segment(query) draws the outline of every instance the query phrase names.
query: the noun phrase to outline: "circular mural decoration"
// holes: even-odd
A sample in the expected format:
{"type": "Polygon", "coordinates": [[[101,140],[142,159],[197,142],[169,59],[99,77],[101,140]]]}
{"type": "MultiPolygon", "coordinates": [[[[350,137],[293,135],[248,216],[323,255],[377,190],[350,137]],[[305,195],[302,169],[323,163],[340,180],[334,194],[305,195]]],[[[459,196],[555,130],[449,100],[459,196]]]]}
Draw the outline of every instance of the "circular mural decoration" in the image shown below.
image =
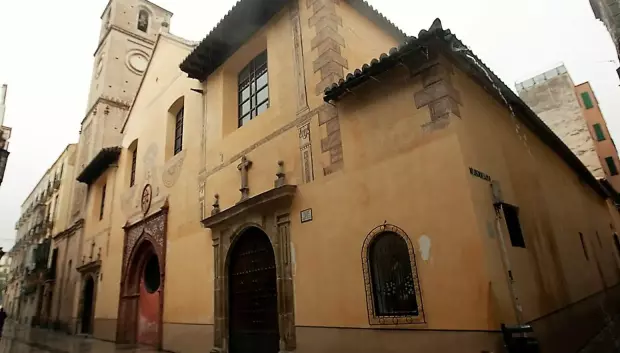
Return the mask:
{"type": "Polygon", "coordinates": [[[142,212],[146,215],[149,212],[152,200],[152,188],[150,184],[147,184],[144,188],[142,193],[141,202],[141,208],[142,212]]]}
{"type": "Polygon", "coordinates": [[[131,71],[137,74],[143,74],[148,66],[149,58],[147,54],[139,50],[132,50],[127,54],[126,65],[131,71]]]}
{"type": "Polygon", "coordinates": [[[159,288],[161,284],[159,263],[157,255],[152,254],[148,260],[145,266],[143,275],[144,285],[147,292],[151,294],[156,292],[159,288]]]}

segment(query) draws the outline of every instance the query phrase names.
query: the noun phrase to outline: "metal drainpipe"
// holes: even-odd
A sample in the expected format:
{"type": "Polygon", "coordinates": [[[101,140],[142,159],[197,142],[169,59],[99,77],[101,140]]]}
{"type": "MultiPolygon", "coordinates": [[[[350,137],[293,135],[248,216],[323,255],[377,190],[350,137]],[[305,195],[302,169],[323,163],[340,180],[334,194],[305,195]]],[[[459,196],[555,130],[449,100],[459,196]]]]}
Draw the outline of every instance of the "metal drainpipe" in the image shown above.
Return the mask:
{"type": "Polygon", "coordinates": [[[502,205],[500,204],[494,206],[496,215],[495,220],[496,229],[498,233],[498,244],[507,281],[511,295],[511,299],[515,316],[519,325],[523,323],[522,310],[516,291],[514,278],[512,274],[511,262],[510,261],[507,250],[501,224],[503,209],[502,205]]]}

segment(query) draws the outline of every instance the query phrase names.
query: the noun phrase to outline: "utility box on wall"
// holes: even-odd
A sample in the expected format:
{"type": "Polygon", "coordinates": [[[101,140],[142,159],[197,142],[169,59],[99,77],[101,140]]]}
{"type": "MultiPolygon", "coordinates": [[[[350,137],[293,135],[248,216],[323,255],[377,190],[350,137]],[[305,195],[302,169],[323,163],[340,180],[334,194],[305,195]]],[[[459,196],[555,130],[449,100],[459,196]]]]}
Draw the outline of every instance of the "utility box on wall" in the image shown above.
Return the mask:
{"type": "Polygon", "coordinates": [[[540,353],[540,348],[538,340],[533,335],[533,328],[529,325],[507,326],[502,323],[501,327],[505,346],[508,353],[540,353]]]}

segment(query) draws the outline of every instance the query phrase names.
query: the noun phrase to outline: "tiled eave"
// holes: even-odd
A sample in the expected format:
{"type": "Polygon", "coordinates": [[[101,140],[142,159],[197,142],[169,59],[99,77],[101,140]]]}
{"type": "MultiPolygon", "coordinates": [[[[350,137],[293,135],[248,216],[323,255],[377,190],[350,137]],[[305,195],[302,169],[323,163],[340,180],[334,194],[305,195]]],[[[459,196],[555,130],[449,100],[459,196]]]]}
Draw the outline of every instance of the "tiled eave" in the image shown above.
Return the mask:
{"type": "MultiPolygon", "coordinates": [[[[191,78],[203,81],[220,66],[258,31],[266,25],[268,21],[288,4],[295,0],[240,0],[236,4],[180,65],[181,70],[191,78]]],[[[400,41],[406,40],[406,34],[364,0],[345,0],[348,4],[384,31],[400,41]]],[[[308,0],[302,0],[305,5],[308,0]]]]}
{"type": "Polygon", "coordinates": [[[232,8],[216,26],[180,65],[181,70],[187,73],[189,77],[203,81],[222,64],[289,2],[289,0],[241,0],[232,8]]]}
{"type": "Polygon", "coordinates": [[[516,117],[533,132],[571,167],[578,175],[583,182],[587,184],[604,199],[610,197],[609,193],[589,171],[578,158],[542,120],[504,83],[466,46],[449,30],[444,30],[438,18],[429,29],[420,31],[418,37],[410,37],[398,47],[393,48],[387,53],[383,53],[369,63],[356,70],[325,89],[324,94],[324,102],[335,102],[348,95],[359,86],[396,67],[407,63],[414,62],[423,56],[428,58],[434,53],[440,52],[484,88],[502,104],[509,104],[516,117]]]}
{"type": "Polygon", "coordinates": [[[110,147],[108,148],[103,148],[84,169],[77,178],[78,181],[90,185],[105,172],[111,164],[115,163],[118,159],[120,155],[121,151],[121,147],[110,147]]]}

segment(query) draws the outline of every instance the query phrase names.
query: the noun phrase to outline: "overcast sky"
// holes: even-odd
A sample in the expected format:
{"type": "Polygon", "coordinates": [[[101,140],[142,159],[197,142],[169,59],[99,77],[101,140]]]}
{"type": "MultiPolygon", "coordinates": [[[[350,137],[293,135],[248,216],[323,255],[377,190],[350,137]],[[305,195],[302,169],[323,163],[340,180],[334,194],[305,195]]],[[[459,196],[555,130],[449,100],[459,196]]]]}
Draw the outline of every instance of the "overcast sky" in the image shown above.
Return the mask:
{"type": "MultiPolygon", "coordinates": [[[[10,143],[10,156],[4,181],[0,188],[0,246],[10,249],[15,235],[14,225],[20,214],[20,206],[46,170],[55,160],[68,143],[77,142],[79,125],[85,114],[90,78],[100,27],[100,16],[108,0],[42,0],[20,1],[0,0],[0,83],[8,83],[9,89],[5,125],[14,128],[10,143]]],[[[514,90],[514,83],[538,74],[564,62],[576,84],[587,80],[592,83],[612,133],[619,141],[620,131],[620,94],[619,81],[615,71],[617,59],[612,42],[603,25],[593,17],[588,0],[456,0],[421,1],[417,0],[368,0],[409,35],[417,35],[420,29],[429,27],[435,17],[441,18],[445,28],[449,28],[484,61],[506,83],[514,90]]],[[[170,32],[191,40],[201,40],[236,1],[232,0],[152,0],[174,13],[170,32]]]]}

